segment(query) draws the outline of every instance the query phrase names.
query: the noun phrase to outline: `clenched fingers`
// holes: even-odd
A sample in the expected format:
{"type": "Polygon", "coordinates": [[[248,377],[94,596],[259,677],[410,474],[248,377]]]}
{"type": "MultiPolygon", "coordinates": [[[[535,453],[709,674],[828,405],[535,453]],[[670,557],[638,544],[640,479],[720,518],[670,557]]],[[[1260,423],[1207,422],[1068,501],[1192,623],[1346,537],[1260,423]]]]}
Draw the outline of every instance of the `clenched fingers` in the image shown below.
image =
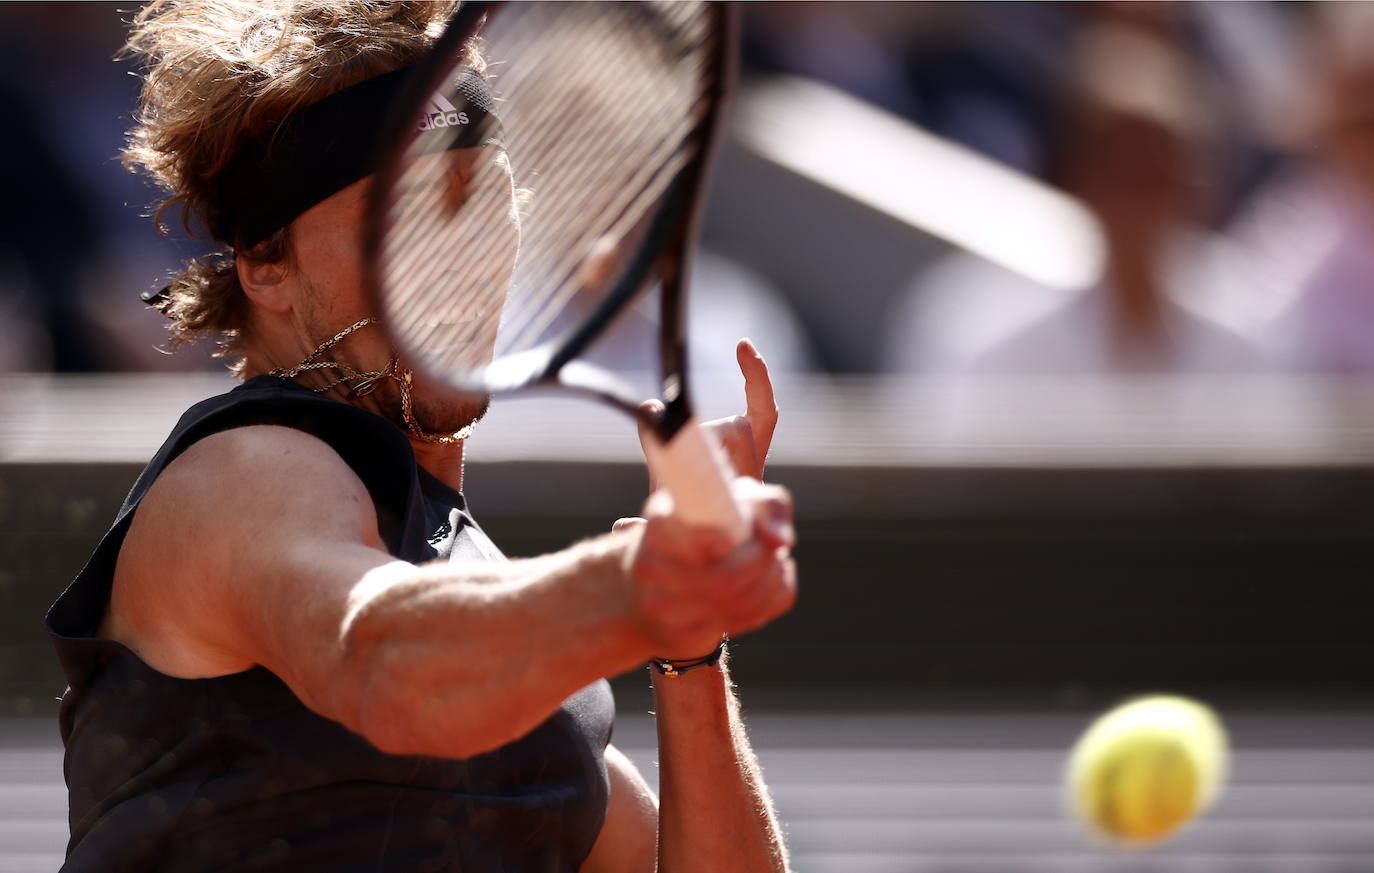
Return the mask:
{"type": "MultiPolygon", "coordinates": [[[[657,491],[647,501],[644,508],[646,523],[645,537],[647,546],[687,565],[713,563],[724,559],[736,545],[724,528],[688,524],[676,516],[672,495],[657,491]]],[[[793,509],[790,493],[785,488],[765,484],[747,477],[739,477],[731,483],[731,491],[744,517],[751,520],[751,536],[772,547],[783,546],[790,548],[795,545],[795,533],[792,522],[793,509]]]]}
{"type": "Polygon", "coordinates": [[[760,627],[790,608],[797,592],[795,567],[786,548],[769,548],[758,542],[748,542],[714,567],[685,566],[662,554],[642,550],[632,568],[639,589],[641,614],[653,638],[662,641],[666,651],[685,652],[709,648],[722,632],[740,633],[760,627]]]}

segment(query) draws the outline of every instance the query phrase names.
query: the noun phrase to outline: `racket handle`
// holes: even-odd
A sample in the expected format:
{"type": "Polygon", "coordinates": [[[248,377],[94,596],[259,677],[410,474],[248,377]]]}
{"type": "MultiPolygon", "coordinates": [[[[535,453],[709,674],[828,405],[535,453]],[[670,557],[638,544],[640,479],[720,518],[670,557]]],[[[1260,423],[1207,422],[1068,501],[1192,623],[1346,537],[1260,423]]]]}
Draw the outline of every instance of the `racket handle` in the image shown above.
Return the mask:
{"type": "Polygon", "coordinates": [[[722,528],[738,543],[745,541],[749,534],[749,523],[734,498],[729,486],[733,473],[722,449],[698,424],[695,419],[691,419],[679,429],[671,441],[665,444],[649,441],[655,446],[650,459],[659,483],[672,495],[676,514],[689,524],[722,528]]]}

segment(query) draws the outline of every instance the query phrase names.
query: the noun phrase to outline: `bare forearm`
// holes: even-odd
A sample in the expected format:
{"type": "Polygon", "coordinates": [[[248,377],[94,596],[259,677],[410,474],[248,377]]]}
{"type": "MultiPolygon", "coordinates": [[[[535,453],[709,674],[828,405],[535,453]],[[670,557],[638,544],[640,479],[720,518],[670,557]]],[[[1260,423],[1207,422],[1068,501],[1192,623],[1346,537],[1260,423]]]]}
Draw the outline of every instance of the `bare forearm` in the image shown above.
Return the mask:
{"type": "Polygon", "coordinates": [[[360,588],[342,632],[357,686],[354,690],[361,732],[389,751],[466,757],[521,737],[555,710],[562,701],[589,682],[633,667],[645,659],[647,642],[635,632],[622,568],[623,554],[616,537],[605,537],[554,555],[507,564],[431,565],[413,568],[394,564],[380,569],[360,588]]]}
{"type": "Polygon", "coordinates": [[[759,767],[741,722],[725,664],[676,677],[654,676],[655,700],[658,720],[661,804],[659,822],[659,873],[710,870],[722,873],[783,873],[787,868],[787,850],[759,767]]]}

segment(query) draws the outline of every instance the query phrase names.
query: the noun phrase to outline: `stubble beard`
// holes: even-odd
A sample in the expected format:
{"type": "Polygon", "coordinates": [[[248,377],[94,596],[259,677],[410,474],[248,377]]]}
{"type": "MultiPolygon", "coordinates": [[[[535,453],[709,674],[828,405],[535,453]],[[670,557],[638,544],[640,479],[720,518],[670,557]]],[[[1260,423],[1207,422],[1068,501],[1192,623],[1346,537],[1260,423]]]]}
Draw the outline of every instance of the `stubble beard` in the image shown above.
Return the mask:
{"type": "MultiPolygon", "coordinates": [[[[463,394],[446,394],[442,396],[431,396],[428,388],[420,384],[412,395],[412,413],[416,423],[428,435],[441,436],[455,433],[481,420],[489,410],[491,395],[463,394]]],[[[400,420],[400,404],[398,396],[396,417],[400,420]]]]}
{"type": "MultiPolygon", "coordinates": [[[[489,409],[490,395],[456,392],[416,375],[411,388],[412,416],[416,425],[426,435],[440,437],[454,434],[481,420],[489,409]]],[[[394,379],[386,378],[376,387],[377,408],[373,408],[406,432],[412,431],[404,416],[401,385],[394,379]]],[[[312,334],[326,338],[337,332],[338,316],[317,306],[307,313],[312,334]]],[[[304,299],[316,302],[325,299],[312,284],[308,284],[310,292],[304,299]]],[[[408,366],[403,359],[394,371],[402,379],[408,371],[408,366]]],[[[374,324],[369,330],[382,329],[374,324]]],[[[336,353],[329,356],[342,358],[341,354],[336,353]]]]}

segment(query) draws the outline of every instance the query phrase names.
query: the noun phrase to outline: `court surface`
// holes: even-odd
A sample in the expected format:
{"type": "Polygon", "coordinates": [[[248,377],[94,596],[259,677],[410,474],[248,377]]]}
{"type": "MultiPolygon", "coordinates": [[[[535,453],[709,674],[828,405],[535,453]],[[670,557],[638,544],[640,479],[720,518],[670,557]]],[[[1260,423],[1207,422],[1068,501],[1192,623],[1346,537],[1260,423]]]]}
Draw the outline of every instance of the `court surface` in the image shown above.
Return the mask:
{"type": "MultiPolygon", "coordinates": [[[[797,873],[1024,873],[1245,871],[1249,873],[1352,873],[1374,869],[1374,702],[1324,702],[1304,713],[1297,704],[1236,706],[1225,711],[1235,747],[1230,787],[1212,814],[1165,849],[1130,855],[1093,845],[1061,815],[1058,779],[1066,748],[1084,724],[1078,713],[1020,711],[982,705],[966,711],[903,712],[766,710],[749,716],[751,731],[788,834],[797,873]]],[[[67,832],[60,746],[53,723],[39,719],[0,720],[0,872],[51,873],[59,868],[67,832]]],[[[651,720],[623,703],[614,740],[656,781],[651,720]]]]}

